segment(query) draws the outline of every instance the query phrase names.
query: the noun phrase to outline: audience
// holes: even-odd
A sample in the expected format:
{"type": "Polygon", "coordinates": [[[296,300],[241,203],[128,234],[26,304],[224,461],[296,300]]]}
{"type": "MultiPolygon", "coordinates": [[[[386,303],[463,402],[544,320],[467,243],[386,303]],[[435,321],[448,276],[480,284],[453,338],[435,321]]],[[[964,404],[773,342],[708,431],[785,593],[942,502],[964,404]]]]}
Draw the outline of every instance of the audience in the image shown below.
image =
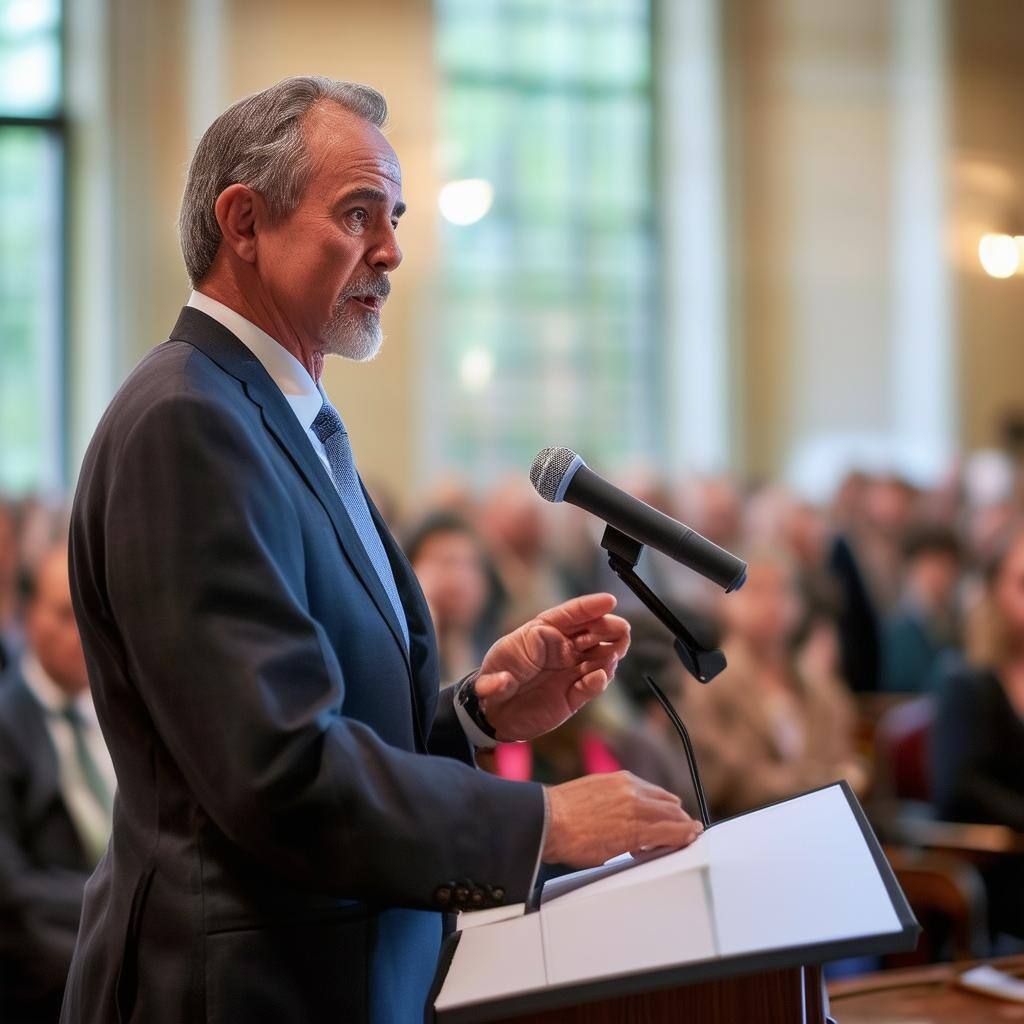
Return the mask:
{"type": "Polygon", "coordinates": [[[814,632],[819,648],[810,651],[798,647],[804,610],[792,561],[775,550],[756,550],[748,558],[748,581],[741,590],[721,600],[723,647],[728,663],[726,670],[708,686],[687,686],[681,709],[695,742],[708,801],[716,818],[734,814],[843,778],[862,791],[867,779],[852,750],[855,718],[852,700],[828,658],[828,648],[814,632]]]}
{"type": "Polygon", "coordinates": [[[0,692],[0,1017],[6,1023],[56,1021],[76,936],[84,884],[107,844],[115,779],[90,700],[85,664],[71,604],[66,547],[51,549],[41,561],[29,592],[25,620],[26,648],[20,659],[10,666],[0,692]]]}
{"type": "MultiPolygon", "coordinates": [[[[627,489],[749,559],[748,583],[729,596],[662,556],[646,551],[637,570],[704,642],[720,642],[729,661],[725,672],[705,687],[686,674],[665,630],[607,568],[597,520],[567,505],[552,513],[523,479],[507,479],[480,496],[456,476],[440,478],[422,500],[405,545],[435,620],[443,685],[473,670],[496,637],[575,592],[612,589],[633,626],[633,646],[608,694],[556,732],[530,745],[508,744],[481,758],[481,765],[508,777],[557,782],[585,773],[625,768],[675,792],[696,812],[685,756],[677,734],[643,678],[652,675],[689,726],[714,817],[738,813],[843,777],[862,795],[871,785],[871,762],[857,751],[871,720],[871,702],[899,700],[902,694],[933,694],[937,709],[932,744],[935,811],[949,820],[1003,824],[1024,833],[1024,524],[1020,462],[997,452],[975,455],[927,490],[891,474],[850,473],[829,504],[815,504],[774,482],[750,487],[723,476],[668,481],[639,468],[620,481],[627,489]]],[[[65,549],[50,546],[61,520],[45,502],[0,503],[0,1021],[55,1021],[75,934],[82,888],[107,839],[114,779],[95,720],[69,597],[65,549]]],[[[1024,935],[1024,865],[1008,857],[985,869],[996,931],[1024,935]]],[[[388,521],[402,530],[402,508],[384,494],[388,521]]]]}

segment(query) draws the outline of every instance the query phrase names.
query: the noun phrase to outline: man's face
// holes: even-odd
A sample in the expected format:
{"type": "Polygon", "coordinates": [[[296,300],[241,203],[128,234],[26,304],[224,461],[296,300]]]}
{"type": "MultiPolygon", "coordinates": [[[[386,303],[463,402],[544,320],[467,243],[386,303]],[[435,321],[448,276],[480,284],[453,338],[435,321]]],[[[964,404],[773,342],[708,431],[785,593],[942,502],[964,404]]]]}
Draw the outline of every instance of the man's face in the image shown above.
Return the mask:
{"type": "Polygon", "coordinates": [[[391,287],[387,275],[399,265],[402,255],[394,232],[405,207],[401,195],[401,172],[395,152],[377,128],[332,103],[311,109],[303,124],[312,164],[311,178],[297,209],[285,220],[260,232],[256,268],[278,307],[312,350],[359,360],[371,359],[378,351],[382,340],[380,312],[391,287]]]}
{"type": "Polygon", "coordinates": [[[35,594],[27,610],[26,624],[29,644],[44,670],[61,689],[72,696],[89,686],[84,656],[72,606],[66,552],[59,551],[49,554],[39,566],[35,594]]]}

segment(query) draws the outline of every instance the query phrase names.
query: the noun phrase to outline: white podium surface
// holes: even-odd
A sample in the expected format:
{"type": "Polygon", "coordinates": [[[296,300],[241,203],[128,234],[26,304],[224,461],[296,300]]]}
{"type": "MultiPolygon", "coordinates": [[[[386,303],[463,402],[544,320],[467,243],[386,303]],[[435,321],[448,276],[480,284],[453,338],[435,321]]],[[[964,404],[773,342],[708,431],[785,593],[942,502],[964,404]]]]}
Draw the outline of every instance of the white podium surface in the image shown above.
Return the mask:
{"type": "MultiPolygon", "coordinates": [[[[841,946],[845,942],[906,933],[908,926],[896,911],[890,872],[888,885],[880,869],[876,844],[846,784],[840,783],[715,824],[690,847],[644,863],[631,862],[629,867],[551,899],[551,894],[567,886],[564,878],[551,881],[539,911],[501,920],[464,914],[458,944],[434,1006],[438,1013],[553,988],[789,949],[794,950],[793,964],[811,961],[796,954],[801,949],[841,946]]],[[[583,871],[569,883],[588,877],[583,871]]]]}

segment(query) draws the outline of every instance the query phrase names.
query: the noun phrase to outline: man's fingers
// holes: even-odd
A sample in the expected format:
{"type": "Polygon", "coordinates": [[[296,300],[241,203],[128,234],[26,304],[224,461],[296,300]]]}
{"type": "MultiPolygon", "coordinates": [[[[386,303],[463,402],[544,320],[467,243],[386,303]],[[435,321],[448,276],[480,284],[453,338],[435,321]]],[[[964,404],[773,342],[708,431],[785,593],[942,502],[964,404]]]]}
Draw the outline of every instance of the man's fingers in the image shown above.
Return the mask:
{"type": "MultiPolygon", "coordinates": [[[[649,789],[645,791],[645,796],[651,800],[660,803],[670,803],[675,805],[681,809],[681,800],[678,795],[662,788],[648,783],[649,789]]],[[[684,811],[681,812],[689,819],[689,815],[684,811]]],[[[665,813],[662,809],[658,813],[665,813]]]]}
{"type": "Polygon", "coordinates": [[[608,642],[619,644],[624,643],[627,648],[630,636],[630,627],[628,622],[619,616],[611,615],[606,615],[598,619],[584,624],[573,637],[574,645],[579,649],[586,649],[599,643],[608,642]]]}
{"type": "Polygon", "coordinates": [[[473,685],[479,698],[492,697],[506,692],[515,682],[513,674],[504,670],[500,672],[480,673],[473,685]]]}
{"type": "Polygon", "coordinates": [[[569,691],[566,698],[570,708],[574,713],[591,700],[601,694],[607,687],[610,681],[610,674],[605,669],[597,669],[577,680],[569,691]]]}
{"type": "Polygon", "coordinates": [[[596,593],[574,598],[541,613],[537,618],[555,627],[567,635],[574,633],[583,625],[609,613],[616,607],[616,597],[607,593],[596,593]]]}
{"type": "Polygon", "coordinates": [[[612,657],[619,659],[625,656],[629,648],[629,637],[627,636],[612,642],[607,642],[590,645],[585,648],[577,650],[576,656],[584,662],[591,660],[606,660],[612,657]]]}
{"type": "Polygon", "coordinates": [[[638,844],[639,848],[666,846],[680,848],[688,845],[701,835],[704,829],[702,823],[692,820],[688,820],[684,822],[674,821],[663,821],[652,823],[641,830],[638,844]]]}

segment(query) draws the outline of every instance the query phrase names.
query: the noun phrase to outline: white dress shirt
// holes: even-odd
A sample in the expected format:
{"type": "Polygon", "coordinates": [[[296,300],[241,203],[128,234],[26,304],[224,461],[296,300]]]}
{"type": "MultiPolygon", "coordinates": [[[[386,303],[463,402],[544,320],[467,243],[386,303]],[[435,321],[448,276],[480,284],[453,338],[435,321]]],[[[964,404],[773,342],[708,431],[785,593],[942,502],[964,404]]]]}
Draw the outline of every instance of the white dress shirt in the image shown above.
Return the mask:
{"type": "Polygon", "coordinates": [[[106,848],[112,825],[110,814],[100,803],[86,781],[77,753],[73,728],[61,713],[69,704],[73,704],[81,716],[88,752],[103,778],[112,798],[116,787],[116,777],[88,689],[72,698],[48,675],[33,653],[25,653],[20,662],[21,673],[28,687],[45,711],[45,723],[57,756],[60,791],[73,822],[92,861],[97,862],[106,848]]]}

